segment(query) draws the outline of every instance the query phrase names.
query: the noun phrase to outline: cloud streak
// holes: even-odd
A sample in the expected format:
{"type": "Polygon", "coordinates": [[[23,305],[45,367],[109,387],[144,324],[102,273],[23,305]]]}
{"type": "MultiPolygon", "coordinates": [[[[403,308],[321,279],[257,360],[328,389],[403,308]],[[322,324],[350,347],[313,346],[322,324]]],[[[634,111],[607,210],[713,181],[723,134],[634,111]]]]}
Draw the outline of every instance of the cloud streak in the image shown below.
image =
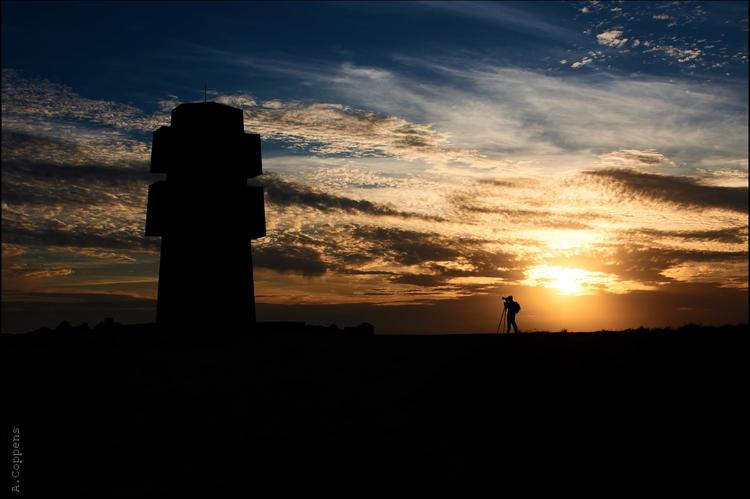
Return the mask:
{"type": "Polygon", "coordinates": [[[262,183],[266,190],[268,201],[279,206],[305,206],[324,211],[334,210],[358,213],[375,216],[389,216],[403,218],[415,218],[436,221],[442,220],[438,217],[402,211],[390,207],[364,200],[358,200],[318,191],[294,182],[284,180],[277,176],[267,174],[262,177],[262,183]]]}
{"type": "Polygon", "coordinates": [[[726,187],[703,185],[697,180],[687,177],[682,177],[644,173],[626,169],[609,169],[583,172],[584,174],[602,181],[618,190],[622,196],[634,196],[659,202],[665,202],[680,206],[703,209],[714,208],[729,210],[744,213],[748,213],[748,189],[744,187],[726,187]]]}

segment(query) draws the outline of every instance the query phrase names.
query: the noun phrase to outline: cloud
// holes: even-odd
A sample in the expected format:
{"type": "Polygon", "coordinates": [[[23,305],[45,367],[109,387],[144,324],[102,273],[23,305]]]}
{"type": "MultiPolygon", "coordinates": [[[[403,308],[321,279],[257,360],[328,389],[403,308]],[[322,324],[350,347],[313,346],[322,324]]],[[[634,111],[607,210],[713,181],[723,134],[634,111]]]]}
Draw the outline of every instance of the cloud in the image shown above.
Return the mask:
{"type": "MultiPolygon", "coordinates": [[[[270,172],[255,180],[266,187],[269,235],[252,243],[261,291],[270,300],[354,300],[375,300],[379,303],[444,299],[523,281],[525,269],[554,264],[555,259],[584,255],[588,248],[614,241],[590,260],[605,263],[612,255],[624,257],[617,265],[587,270],[614,277],[632,288],[675,280],[663,273],[688,261],[671,251],[691,251],[736,245],[745,235],[724,230],[737,224],[738,194],[748,193],[709,185],[708,177],[727,180],[710,172],[735,168],[734,183],[746,168],[746,126],[742,102],[731,89],[698,87],[686,81],[625,80],[610,74],[551,76],[523,69],[428,59],[414,62],[417,69],[437,77],[425,81],[397,70],[342,64],[323,68],[318,80],[305,71],[306,85],[329,85],[326,102],[257,100],[249,91],[215,95],[217,100],[243,106],[247,129],[262,133],[265,145],[300,148],[307,153],[263,158],[270,172]],[[734,209],[717,217],[703,217],[679,208],[686,206],[734,209]],[[618,253],[617,245],[632,246],[634,238],[653,240],[634,255],[618,253]],[[640,177],[635,168],[663,168],[675,174],[640,177]],[[701,168],[700,178],[678,176],[686,171],[685,163],[701,168]],[[643,201],[662,203],[657,219],[643,201]]],[[[83,102],[90,109],[47,118],[37,106],[13,113],[3,129],[3,242],[9,247],[53,249],[43,259],[51,267],[76,269],[70,280],[82,278],[77,266],[66,263],[76,254],[102,264],[139,264],[154,257],[160,240],[143,238],[146,184],[156,179],[148,173],[148,136],[140,128],[154,117],[142,113],[141,125],[126,128],[123,119],[135,117],[133,110],[104,106],[83,102]]],[[[681,269],[680,279],[705,275],[681,269]]],[[[47,102],[42,85],[37,96],[41,102],[47,102]]],[[[78,105],[70,90],[68,106],[78,105]]]]}
{"type": "MultiPolygon", "coordinates": [[[[665,273],[668,269],[684,265],[700,264],[706,266],[712,266],[718,271],[728,264],[740,263],[747,260],[748,251],[725,251],[685,249],[644,244],[644,237],[635,237],[619,244],[595,248],[578,255],[566,255],[551,259],[546,263],[568,268],[584,267],[591,271],[611,275],[622,281],[629,281],[649,286],[665,284],[674,280],[665,273]]],[[[747,274],[743,279],[747,280],[747,274]]]]}
{"type": "Polygon", "coordinates": [[[10,244],[2,243],[2,258],[10,258],[24,254],[28,252],[28,250],[26,247],[10,244]]]}
{"type": "Polygon", "coordinates": [[[89,259],[103,260],[108,262],[131,263],[137,262],[137,260],[131,256],[122,252],[119,252],[104,250],[97,248],[75,247],[66,247],[53,247],[49,248],[49,251],[55,251],[68,254],[73,257],[89,259]]]}
{"type": "Polygon", "coordinates": [[[680,231],[674,230],[640,229],[632,233],[651,238],[676,238],[691,241],[707,241],[724,243],[729,244],[742,244],[747,242],[747,227],[727,227],[727,228],[707,230],[686,230],[680,231]]]}
{"type": "Polygon", "coordinates": [[[622,195],[629,196],[635,196],[658,202],[664,202],[676,205],[703,209],[712,208],[722,209],[745,213],[748,211],[748,189],[740,187],[724,187],[705,185],[693,178],[651,174],[627,169],[608,169],[604,170],[583,172],[584,174],[602,181],[619,190],[622,195]]]}
{"type": "Polygon", "coordinates": [[[436,233],[412,231],[395,228],[365,226],[355,228],[352,233],[367,249],[367,253],[374,259],[382,259],[402,267],[394,271],[391,282],[424,286],[435,286],[446,283],[453,277],[495,277],[505,279],[515,279],[520,277],[518,258],[504,251],[484,249],[487,241],[469,238],[450,238],[436,233]]]}
{"type": "Polygon", "coordinates": [[[3,98],[2,111],[3,119],[16,124],[24,118],[34,120],[41,125],[57,120],[101,125],[119,129],[150,132],[162,125],[169,116],[162,112],[152,115],[146,115],[139,108],[111,101],[91,99],[80,96],[71,87],[52,82],[48,80],[27,78],[20,72],[10,68],[2,68],[2,92],[3,98]]]}
{"type": "MultiPolygon", "coordinates": [[[[42,219],[34,222],[14,217],[3,218],[3,241],[9,244],[51,247],[52,246],[105,249],[117,249],[133,251],[158,252],[160,245],[159,240],[144,237],[142,231],[136,231],[114,227],[99,231],[96,225],[92,226],[86,223],[76,226],[70,226],[56,219],[42,219]]],[[[3,207],[4,213],[9,208],[3,207]]]]}
{"type": "Polygon", "coordinates": [[[354,108],[340,104],[322,103],[307,104],[274,100],[258,104],[245,94],[217,96],[217,101],[245,109],[245,129],[259,133],[267,140],[279,140],[289,145],[323,155],[372,156],[389,156],[409,160],[421,160],[433,163],[459,161],[471,164],[487,162],[485,157],[473,150],[451,146],[449,134],[438,132],[432,125],[411,122],[402,118],[354,108]]]}
{"type": "Polygon", "coordinates": [[[712,284],[722,288],[735,288],[748,290],[748,270],[747,253],[744,259],[736,259],[732,261],[716,262],[708,264],[692,262],[682,263],[665,270],[662,275],[675,281],[682,282],[712,284]]]}
{"type": "MultiPolygon", "coordinates": [[[[426,82],[391,70],[347,64],[316,64],[309,60],[303,68],[305,85],[314,85],[337,102],[309,103],[275,100],[260,101],[248,93],[218,94],[216,100],[244,107],[246,114],[246,128],[282,145],[301,148],[319,155],[343,155],[351,157],[381,156],[436,165],[510,170],[519,167],[519,155],[541,156],[566,151],[595,150],[599,153],[621,149],[658,150],[673,157],[672,151],[692,158],[718,150],[743,152],[747,147],[744,108],[733,91],[719,87],[708,89],[685,81],[625,80],[607,76],[591,80],[566,79],[515,68],[502,68],[484,64],[423,59],[402,61],[438,75],[445,83],[426,82]]],[[[120,118],[115,116],[119,107],[102,105],[93,106],[108,110],[105,117],[93,117],[94,122],[109,122],[108,148],[91,142],[81,127],[66,132],[65,137],[75,137],[79,145],[91,143],[89,154],[108,150],[111,157],[122,157],[130,147],[130,158],[148,160],[148,138],[133,139],[126,134],[133,119],[145,133],[169,121],[165,114],[135,118],[133,109],[123,110],[120,118]]],[[[48,95],[43,92],[21,92],[39,97],[22,117],[37,135],[50,128],[49,119],[43,127],[37,121],[46,117],[41,104],[52,103],[59,92],[48,95]]],[[[4,130],[20,131],[13,121],[21,118],[5,110],[25,107],[12,102],[14,94],[4,99],[4,130]]],[[[261,66],[295,66],[286,61],[255,61],[261,66]]],[[[243,60],[244,54],[220,53],[225,60],[243,60]]],[[[16,80],[15,87],[35,86],[34,80],[16,80]]],[[[71,97],[62,109],[73,107],[80,99],[71,97]]],[[[92,161],[90,157],[84,163],[103,163],[104,159],[92,161]]],[[[599,56],[589,54],[590,63],[599,56]]]]}
{"type": "MultiPolygon", "coordinates": [[[[247,112],[259,114],[258,122],[273,134],[273,123],[265,125],[263,114],[271,102],[281,109],[278,114],[291,116],[282,129],[292,128],[301,147],[319,147],[324,152],[333,135],[343,145],[329,150],[352,151],[356,154],[375,154],[445,165],[458,161],[467,166],[510,170],[519,166],[517,160],[589,149],[597,154],[620,149],[655,149],[680,162],[721,150],[744,151],[747,147],[741,91],[722,85],[707,87],[688,80],[674,79],[670,82],[656,77],[623,78],[603,70],[592,78],[564,78],[551,73],[491,64],[448,55],[418,58],[399,54],[388,68],[309,60],[273,61],[252,57],[253,69],[282,67],[292,71],[299,82],[331,102],[320,109],[311,108],[309,104],[277,101],[256,102],[247,112]],[[366,109],[384,117],[398,117],[412,124],[429,125],[431,132],[419,131],[427,144],[419,150],[366,139],[360,146],[351,146],[349,121],[354,120],[353,131],[361,128],[355,121],[372,119],[356,115],[366,109]],[[354,115],[338,117],[349,112],[331,107],[335,102],[348,107],[354,115]],[[337,122],[347,125],[336,131],[326,129],[337,122]],[[332,119],[317,120],[317,113],[328,114],[332,119]],[[314,126],[302,125],[309,118],[314,126]]],[[[248,56],[243,53],[201,49],[190,54],[200,61],[210,56],[241,68],[248,56]]],[[[578,61],[577,69],[609,56],[593,49],[578,61]]]]}
{"type": "Polygon", "coordinates": [[[27,271],[29,270],[24,270],[24,275],[29,278],[41,278],[60,277],[64,277],[73,274],[73,269],[56,267],[49,268],[27,271]]]}
{"type": "Polygon", "coordinates": [[[595,61],[592,57],[586,56],[581,59],[572,63],[571,66],[573,69],[577,69],[586,65],[590,64],[595,61]]]}
{"type": "Polygon", "coordinates": [[[676,167],[676,163],[665,156],[665,155],[653,149],[644,150],[632,149],[622,149],[620,150],[598,155],[599,160],[604,166],[612,168],[635,167],[676,167]]]}
{"type": "Polygon", "coordinates": [[[462,255],[461,251],[452,243],[445,238],[435,233],[422,233],[414,231],[380,227],[356,227],[353,232],[354,236],[373,245],[371,254],[385,257],[396,263],[406,266],[414,265],[432,261],[446,261],[455,259],[462,255]]]}
{"type": "MultiPolygon", "coordinates": [[[[566,152],[594,151],[598,154],[621,149],[657,150],[676,161],[685,161],[715,155],[717,150],[743,154],[747,148],[745,110],[740,93],[725,87],[708,88],[687,81],[675,80],[671,82],[646,78],[627,79],[605,74],[589,79],[560,77],[527,70],[460,61],[411,60],[405,61],[423,70],[436,73],[448,82],[436,88],[405,76],[393,75],[386,87],[362,78],[354,78],[335,87],[338,94],[348,100],[392,110],[392,104],[403,110],[414,109],[414,113],[449,134],[456,147],[475,151],[491,160],[506,160],[505,171],[521,168],[519,160],[532,158],[538,163],[543,157],[556,155],[554,162],[559,168],[559,154],[566,152]]],[[[589,65],[599,56],[587,54],[589,65]]]]}
{"type": "MultiPolygon", "coordinates": [[[[662,73],[666,65],[670,66],[669,70],[673,75],[675,70],[689,78],[709,78],[713,72],[720,74],[724,79],[731,74],[720,69],[731,65],[733,75],[746,73],[744,55],[746,51],[741,34],[747,29],[742,20],[746,19],[747,9],[738,5],[720,8],[688,2],[638,2],[629,4],[623,3],[612,9],[594,5],[588,6],[593,14],[580,18],[588,28],[583,33],[596,35],[596,44],[614,47],[619,50],[608,53],[607,67],[631,73],[636,56],[639,60],[637,72],[662,73]],[[722,19],[722,27],[719,34],[716,30],[716,19],[722,19]]],[[[737,80],[741,84],[743,80],[740,76],[737,80]]],[[[572,46],[577,49],[581,46],[572,46]]]]}
{"type": "Polygon", "coordinates": [[[613,47],[618,48],[622,48],[626,44],[629,39],[622,37],[623,33],[622,29],[613,29],[597,34],[597,41],[600,45],[604,45],[613,47]]]}
{"type": "Polygon", "coordinates": [[[551,23],[527,10],[518,8],[510,4],[479,2],[458,2],[432,1],[423,3],[422,5],[444,10],[474,18],[482,22],[486,22],[500,25],[505,28],[527,34],[528,36],[556,39],[570,39],[577,36],[576,32],[557,23],[551,23]]]}
{"type": "Polygon", "coordinates": [[[301,205],[311,207],[323,211],[337,210],[347,212],[360,213],[375,216],[389,216],[405,218],[416,218],[437,221],[439,217],[401,211],[391,207],[382,205],[365,200],[357,200],[316,190],[298,183],[282,179],[278,176],[265,174],[261,179],[269,202],[281,206],[301,205]]]}
{"type": "Polygon", "coordinates": [[[95,164],[83,164],[79,165],[18,161],[11,160],[3,162],[4,172],[15,175],[53,181],[71,181],[87,183],[98,185],[104,184],[112,186],[123,187],[128,184],[135,184],[149,182],[155,179],[154,175],[149,172],[147,164],[142,164],[140,168],[120,168],[95,164]]]}
{"type": "Polygon", "coordinates": [[[73,268],[54,265],[47,265],[35,263],[15,263],[8,266],[3,266],[3,273],[9,272],[22,275],[27,278],[34,279],[57,277],[65,277],[74,273],[73,268]]]}
{"type": "Polygon", "coordinates": [[[660,51],[682,63],[694,60],[700,57],[703,53],[699,48],[682,48],[671,45],[656,45],[648,50],[648,52],[660,51]]]}
{"type": "Polygon", "coordinates": [[[696,169],[704,183],[710,185],[716,185],[728,187],[740,187],[748,185],[748,172],[746,159],[742,160],[736,161],[729,160],[719,161],[718,164],[729,164],[736,163],[745,164],[744,168],[724,168],[709,170],[705,168],[698,168],[696,169]]]}
{"type": "Polygon", "coordinates": [[[327,269],[326,264],[321,260],[321,256],[318,251],[311,247],[287,245],[281,246],[270,246],[267,245],[254,248],[253,253],[253,262],[254,266],[287,273],[299,273],[306,276],[319,275],[324,274],[327,269]]]}
{"type": "Polygon", "coordinates": [[[499,218],[500,223],[514,224],[515,226],[553,228],[583,229],[589,227],[588,223],[593,219],[602,219],[607,217],[600,215],[596,215],[585,213],[578,213],[574,215],[560,212],[546,208],[526,209],[497,204],[493,196],[484,197],[475,192],[468,191],[464,192],[458,192],[450,196],[449,200],[456,209],[456,216],[465,219],[471,214],[493,215],[499,218]]]}
{"type": "MultiPolygon", "coordinates": [[[[274,234],[269,238],[254,245],[254,264],[283,273],[297,273],[309,276],[318,276],[328,273],[366,279],[368,284],[365,289],[380,286],[379,296],[392,296],[397,298],[410,290],[400,285],[427,287],[436,299],[442,294],[454,295],[467,290],[467,282],[453,282],[456,277],[481,279],[494,278],[493,283],[521,277],[518,259],[507,252],[486,248],[487,241],[470,238],[450,238],[435,232],[422,232],[393,227],[384,227],[352,223],[322,233],[309,229],[274,234]]],[[[354,280],[349,283],[356,290],[358,281],[354,280]]],[[[477,282],[476,286],[487,285],[477,282]]]]}
{"type": "Polygon", "coordinates": [[[511,188],[526,184],[527,183],[535,183],[535,179],[503,179],[503,180],[491,178],[484,178],[476,180],[478,184],[487,185],[504,188],[511,188]]]}
{"type": "Polygon", "coordinates": [[[143,174],[148,171],[147,165],[150,158],[150,144],[128,138],[122,134],[105,131],[98,133],[91,130],[83,130],[79,127],[72,127],[62,124],[50,124],[55,132],[35,128],[33,123],[25,122],[21,126],[17,123],[5,123],[2,132],[3,147],[2,154],[3,162],[41,163],[50,165],[75,166],[96,165],[121,169],[140,170],[143,174]]]}
{"type": "MultiPolygon", "coordinates": [[[[143,162],[148,160],[150,149],[150,132],[169,123],[169,115],[164,109],[150,115],[134,107],[108,101],[88,99],[79,95],[69,87],[45,80],[31,79],[12,69],[3,69],[3,105],[4,139],[12,142],[12,152],[4,153],[4,159],[18,159],[73,163],[80,161],[101,164],[143,162]]],[[[273,99],[261,102],[248,93],[216,94],[215,101],[242,108],[245,112],[245,128],[261,134],[264,140],[281,141],[285,146],[304,149],[320,155],[391,156],[408,160],[420,160],[432,163],[462,162],[483,165],[488,160],[476,151],[451,145],[450,135],[436,130],[430,123],[417,123],[398,116],[380,113],[336,103],[305,103],[273,99]]],[[[343,64],[335,69],[339,79],[366,79],[372,82],[390,73],[382,70],[343,64]]],[[[172,96],[167,102],[169,106],[179,104],[172,96]]]]}

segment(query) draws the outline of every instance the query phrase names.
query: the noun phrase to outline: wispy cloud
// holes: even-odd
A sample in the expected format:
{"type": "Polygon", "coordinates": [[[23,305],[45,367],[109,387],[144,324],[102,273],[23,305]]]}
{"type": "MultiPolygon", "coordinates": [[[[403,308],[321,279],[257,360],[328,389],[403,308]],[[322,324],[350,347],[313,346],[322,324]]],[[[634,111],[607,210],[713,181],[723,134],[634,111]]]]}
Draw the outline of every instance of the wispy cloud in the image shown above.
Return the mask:
{"type": "Polygon", "coordinates": [[[482,21],[501,25],[512,30],[519,31],[532,36],[550,39],[567,39],[576,38],[579,34],[574,30],[548,21],[524,9],[520,9],[508,3],[486,2],[473,1],[467,2],[440,1],[436,2],[424,2],[422,5],[466,16],[482,21]]]}

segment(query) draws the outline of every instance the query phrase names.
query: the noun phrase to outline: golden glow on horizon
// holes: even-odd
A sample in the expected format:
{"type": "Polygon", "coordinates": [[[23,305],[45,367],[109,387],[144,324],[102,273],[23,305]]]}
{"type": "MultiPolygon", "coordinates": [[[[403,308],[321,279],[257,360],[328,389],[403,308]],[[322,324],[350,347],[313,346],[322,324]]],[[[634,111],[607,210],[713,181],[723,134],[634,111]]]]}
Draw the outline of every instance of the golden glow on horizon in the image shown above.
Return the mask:
{"type": "Polygon", "coordinates": [[[606,288],[612,285],[616,279],[612,276],[599,272],[593,272],[577,268],[568,268],[556,266],[543,265],[530,268],[526,271],[527,278],[521,283],[530,286],[541,286],[558,290],[561,294],[572,295],[590,294],[597,289],[606,288]]]}

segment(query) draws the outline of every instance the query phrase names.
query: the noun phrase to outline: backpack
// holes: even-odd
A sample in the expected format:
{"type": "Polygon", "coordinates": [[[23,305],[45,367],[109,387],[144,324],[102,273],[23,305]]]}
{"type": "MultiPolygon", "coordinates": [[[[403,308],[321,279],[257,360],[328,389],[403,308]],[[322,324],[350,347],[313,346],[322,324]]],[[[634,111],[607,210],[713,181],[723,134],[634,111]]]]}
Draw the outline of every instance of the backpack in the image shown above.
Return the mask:
{"type": "Polygon", "coordinates": [[[513,302],[512,305],[512,312],[516,313],[516,314],[520,312],[521,308],[520,304],[517,302],[513,302]]]}

